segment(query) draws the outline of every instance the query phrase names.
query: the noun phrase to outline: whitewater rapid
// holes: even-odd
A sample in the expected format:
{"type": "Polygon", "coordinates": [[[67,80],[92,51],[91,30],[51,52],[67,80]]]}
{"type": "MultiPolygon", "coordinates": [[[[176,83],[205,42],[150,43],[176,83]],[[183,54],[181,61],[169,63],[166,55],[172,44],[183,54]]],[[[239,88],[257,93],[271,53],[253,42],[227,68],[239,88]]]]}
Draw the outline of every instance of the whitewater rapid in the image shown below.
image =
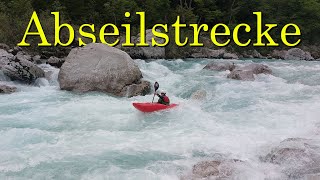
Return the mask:
{"type": "MultiPolygon", "coordinates": [[[[240,159],[247,162],[241,173],[237,174],[237,179],[280,179],[283,175],[277,166],[262,162],[258,159],[267,154],[284,139],[294,137],[320,139],[320,62],[265,60],[234,60],[235,64],[243,65],[254,62],[266,64],[273,70],[273,75],[257,75],[255,81],[239,81],[227,79],[228,71],[216,72],[201,69],[210,61],[224,61],[222,60],[195,59],[197,60],[179,60],[171,61],[163,60],[151,61],[135,60],[141,70],[145,79],[151,82],[158,81],[161,89],[165,89],[172,102],[180,104],[178,108],[167,111],[148,114],[140,113],[132,107],[131,102],[152,101],[152,95],[129,98],[119,98],[100,93],[78,94],[59,90],[57,79],[59,70],[47,65],[42,66],[48,71],[52,71],[49,81],[42,79],[37,82],[35,86],[20,85],[13,82],[6,82],[18,87],[19,92],[0,96],[0,179],[130,179],[178,179],[191,171],[193,165],[201,161],[222,157],[240,159]],[[197,90],[204,90],[208,93],[206,99],[202,101],[191,100],[190,96],[197,90]]],[[[0,73],[0,80],[6,80],[0,73]]]]}

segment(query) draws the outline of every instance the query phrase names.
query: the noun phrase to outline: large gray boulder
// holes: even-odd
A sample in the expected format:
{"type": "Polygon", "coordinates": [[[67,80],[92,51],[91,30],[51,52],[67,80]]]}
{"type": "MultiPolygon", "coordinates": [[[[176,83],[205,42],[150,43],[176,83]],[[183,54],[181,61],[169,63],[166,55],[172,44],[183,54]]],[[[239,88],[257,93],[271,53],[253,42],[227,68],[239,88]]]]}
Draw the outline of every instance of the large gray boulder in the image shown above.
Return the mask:
{"type": "Polygon", "coordinates": [[[316,175],[320,173],[320,156],[319,154],[320,150],[319,141],[309,139],[295,138],[290,138],[281,142],[280,145],[272,149],[272,151],[264,157],[260,158],[265,162],[276,164],[280,166],[282,171],[292,179],[305,177],[313,174],[316,175]]]}
{"type": "Polygon", "coordinates": [[[266,65],[254,63],[255,64],[250,64],[243,67],[237,68],[232,71],[227,77],[232,79],[241,80],[245,80],[250,81],[254,80],[254,74],[272,74],[272,70],[266,65]]]}
{"type": "MultiPolygon", "coordinates": [[[[138,46],[132,47],[121,47],[121,49],[128,53],[132,58],[137,59],[158,59],[165,58],[166,56],[165,51],[165,47],[153,47],[152,44],[152,38],[154,37],[156,41],[159,43],[164,43],[164,39],[156,37],[153,36],[152,30],[151,29],[147,29],[149,30],[146,30],[146,43],[150,45],[147,47],[136,47],[138,46]]],[[[133,37],[131,42],[138,43],[140,42],[140,34],[138,34],[137,37],[133,37]]],[[[160,32],[159,30],[156,31],[160,32]]]]}
{"type": "Polygon", "coordinates": [[[144,95],[148,93],[146,89],[146,83],[141,82],[142,74],[138,67],[127,53],[116,48],[99,43],[91,43],[84,47],[72,49],[61,68],[58,78],[60,84],[60,88],[63,90],[75,91],[80,92],[97,91],[109,93],[117,96],[121,96],[144,95]],[[137,86],[133,86],[134,83],[137,86]]]}
{"type": "Polygon", "coordinates": [[[309,52],[306,52],[299,48],[291,48],[293,49],[289,49],[286,54],[284,59],[287,60],[308,60],[306,61],[314,60],[314,59],[309,52]]]}
{"type": "Polygon", "coordinates": [[[0,50],[0,71],[1,69],[1,68],[9,63],[11,59],[12,60],[14,57],[14,56],[6,51],[7,50],[1,49],[0,50]]]}
{"type": "Polygon", "coordinates": [[[6,94],[16,92],[17,88],[15,87],[2,84],[0,84],[0,94],[3,94],[1,93],[6,94]]]}
{"type": "Polygon", "coordinates": [[[4,74],[9,77],[13,80],[17,80],[22,81],[27,83],[31,83],[35,81],[38,78],[44,77],[45,75],[44,71],[32,62],[25,60],[22,56],[20,60],[19,58],[21,57],[17,56],[13,58],[15,59],[10,60],[10,62],[2,68],[4,74]]]}
{"type": "Polygon", "coordinates": [[[234,70],[236,66],[235,65],[234,63],[228,62],[218,62],[212,61],[214,62],[211,62],[204,67],[203,69],[211,70],[216,71],[223,71],[230,70],[230,71],[234,70]]]}

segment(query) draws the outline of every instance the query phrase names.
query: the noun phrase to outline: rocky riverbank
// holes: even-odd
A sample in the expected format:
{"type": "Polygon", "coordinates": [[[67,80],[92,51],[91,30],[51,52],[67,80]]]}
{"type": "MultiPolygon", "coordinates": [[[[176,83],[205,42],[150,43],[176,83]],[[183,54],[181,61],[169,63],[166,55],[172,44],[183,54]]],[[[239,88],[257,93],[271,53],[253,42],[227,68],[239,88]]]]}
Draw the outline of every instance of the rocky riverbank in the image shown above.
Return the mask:
{"type": "MultiPolygon", "coordinates": [[[[11,48],[4,44],[0,44],[0,70],[8,77],[13,80],[29,84],[35,83],[36,79],[45,77],[45,72],[37,65],[46,63],[61,69],[59,77],[61,89],[84,92],[89,91],[100,91],[110,93],[119,96],[127,96],[144,95],[150,92],[150,83],[140,80],[142,76],[140,70],[134,64],[132,59],[166,59],[174,54],[174,58],[201,58],[224,59],[258,58],[263,59],[302,60],[310,61],[320,60],[315,47],[309,48],[313,53],[298,48],[294,48],[287,50],[273,50],[265,56],[261,55],[257,50],[250,50],[237,53],[229,51],[224,48],[220,49],[216,49],[205,47],[199,48],[189,48],[188,51],[182,52],[183,47],[177,51],[176,48],[160,47],[122,47],[119,45],[115,48],[109,47],[105,45],[95,44],[89,44],[88,46],[80,48],[45,48],[38,54],[32,53],[28,53],[20,47],[15,47],[11,48]],[[126,76],[129,72],[133,76],[126,76]],[[76,79],[82,79],[81,81],[76,79]]],[[[208,64],[204,69],[223,71],[228,70],[230,71],[228,78],[239,80],[254,80],[254,75],[263,73],[266,74],[271,74],[272,70],[263,65],[255,64],[245,67],[238,67],[228,62],[217,64],[208,64]]],[[[152,30],[146,30],[146,40],[150,45],[152,41],[152,30]]],[[[131,37],[133,42],[139,42],[139,35],[131,37]]],[[[205,42],[205,46],[210,44],[209,40],[203,37],[199,38],[205,42]]],[[[159,42],[163,39],[155,39],[159,42]]]]}

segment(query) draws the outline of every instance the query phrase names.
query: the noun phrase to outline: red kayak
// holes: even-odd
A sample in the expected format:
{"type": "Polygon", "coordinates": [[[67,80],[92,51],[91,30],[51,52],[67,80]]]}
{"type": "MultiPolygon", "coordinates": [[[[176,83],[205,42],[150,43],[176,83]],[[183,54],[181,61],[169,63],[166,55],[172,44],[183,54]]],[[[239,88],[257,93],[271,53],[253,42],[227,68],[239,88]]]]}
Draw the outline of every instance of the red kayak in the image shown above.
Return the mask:
{"type": "Polygon", "coordinates": [[[140,111],[145,112],[151,112],[163,110],[175,107],[179,104],[162,105],[164,104],[154,103],[133,103],[133,106],[140,111]]]}

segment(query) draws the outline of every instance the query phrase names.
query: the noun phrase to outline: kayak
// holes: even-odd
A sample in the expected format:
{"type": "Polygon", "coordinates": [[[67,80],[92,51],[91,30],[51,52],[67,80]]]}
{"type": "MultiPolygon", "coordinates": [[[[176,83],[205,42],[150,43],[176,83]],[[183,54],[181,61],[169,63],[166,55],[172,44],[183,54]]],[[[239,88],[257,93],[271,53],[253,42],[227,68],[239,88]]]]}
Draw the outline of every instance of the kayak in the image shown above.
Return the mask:
{"type": "Polygon", "coordinates": [[[164,104],[154,103],[133,103],[133,106],[140,111],[145,112],[153,112],[167,109],[172,108],[177,106],[179,104],[162,105],[164,104]]]}

